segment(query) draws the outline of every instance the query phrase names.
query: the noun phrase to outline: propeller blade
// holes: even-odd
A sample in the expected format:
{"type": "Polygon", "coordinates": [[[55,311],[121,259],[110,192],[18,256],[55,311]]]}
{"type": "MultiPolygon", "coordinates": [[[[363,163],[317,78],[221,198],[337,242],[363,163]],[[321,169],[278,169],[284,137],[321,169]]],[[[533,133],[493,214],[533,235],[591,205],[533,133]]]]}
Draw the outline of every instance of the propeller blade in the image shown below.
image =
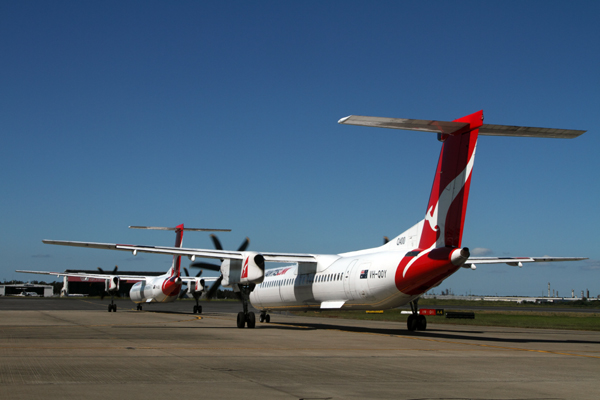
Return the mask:
{"type": "Polygon", "coordinates": [[[97,267],[97,268],[100,273],[104,273],[103,269],[99,267],[97,267]]]}
{"type": "Polygon", "coordinates": [[[115,266],[115,267],[112,272],[112,274],[116,274],[117,270],[118,270],[118,266],[115,266]]]}
{"type": "Polygon", "coordinates": [[[223,250],[223,248],[219,240],[216,235],[212,234],[210,236],[212,240],[215,247],[215,249],[219,250],[223,250]]]}
{"type": "Polygon", "coordinates": [[[220,286],[223,279],[223,278],[222,274],[213,284],[209,289],[206,294],[207,299],[211,299],[215,297],[217,291],[220,286]]]}
{"type": "Polygon", "coordinates": [[[190,264],[190,267],[195,268],[199,268],[211,270],[216,271],[220,271],[220,265],[213,264],[204,262],[195,262],[190,264]]]}
{"type": "Polygon", "coordinates": [[[188,269],[184,267],[183,270],[184,268],[185,275],[189,277],[190,276],[189,273],[188,269]]]}
{"type": "Polygon", "coordinates": [[[383,244],[387,244],[389,242],[389,238],[386,236],[384,236],[383,240],[383,244]]]}
{"type": "Polygon", "coordinates": [[[196,276],[194,277],[200,277],[202,275],[203,271],[204,270],[200,270],[196,276]]]}
{"type": "Polygon", "coordinates": [[[187,287],[186,289],[182,290],[180,293],[179,298],[181,298],[179,299],[184,298],[188,291],[187,287]]]}
{"type": "Polygon", "coordinates": [[[246,237],[244,241],[238,249],[238,251],[245,251],[248,246],[250,241],[248,237],[246,237]]]}

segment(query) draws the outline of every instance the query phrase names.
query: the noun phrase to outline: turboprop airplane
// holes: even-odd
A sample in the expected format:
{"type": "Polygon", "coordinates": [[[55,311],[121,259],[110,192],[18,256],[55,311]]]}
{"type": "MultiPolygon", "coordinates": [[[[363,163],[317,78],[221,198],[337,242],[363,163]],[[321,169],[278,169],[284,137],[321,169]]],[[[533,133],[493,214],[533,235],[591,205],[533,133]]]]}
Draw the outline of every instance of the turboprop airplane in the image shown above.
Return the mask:
{"type": "MultiPolygon", "coordinates": [[[[143,303],[165,303],[174,301],[189,291],[196,301],[193,311],[195,313],[202,313],[202,308],[199,304],[199,299],[205,290],[205,282],[218,279],[212,278],[203,279],[198,276],[194,277],[187,277],[181,276],[181,255],[174,255],[172,265],[165,274],[157,276],[121,275],[116,274],[117,268],[114,269],[112,274],[94,273],[68,273],[37,271],[19,270],[15,272],[53,275],[59,277],[76,277],[86,279],[100,279],[105,281],[105,290],[111,297],[111,302],[108,306],[108,312],[117,311],[117,306],[114,302],[114,297],[119,291],[121,281],[138,281],[132,287],[129,294],[132,301],[137,304],[137,310],[141,312],[143,303]],[[187,284],[187,289],[181,290],[183,283],[187,284]]],[[[182,243],[183,231],[231,231],[224,229],[206,229],[186,228],[181,224],[174,228],[162,227],[129,226],[133,229],[172,230],[176,233],[175,248],[181,248],[182,243]]]]}
{"type": "Polygon", "coordinates": [[[586,131],[483,124],[483,111],[451,121],[440,121],[354,116],[343,118],[338,122],[344,124],[430,132],[436,133],[442,146],[424,219],[382,246],[348,253],[326,255],[215,250],[48,240],[42,242],[50,244],[128,251],[134,253],[142,252],[188,256],[193,262],[196,257],[222,259],[221,265],[216,267],[222,274],[214,284],[232,287],[242,300],[243,310],[237,315],[237,327],[255,328],[255,313],[247,311],[249,302],[261,312],[259,322],[270,322],[269,312],[276,310],[358,309],[363,310],[383,310],[410,304],[412,312],[407,321],[408,330],[425,330],[427,325],[426,317],[418,314],[418,299],[424,293],[438,285],[461,268],[475,269],[477,264],[504,263],[519,267],[530,262],[571,261],[586,259],[578,257],[472,257],[468,248],[462,246],[463,229],[478,135],[574,138],[586,131]],[[288,266],[269,270],[265,269],[265,262],[292,263],[288,266]]]}

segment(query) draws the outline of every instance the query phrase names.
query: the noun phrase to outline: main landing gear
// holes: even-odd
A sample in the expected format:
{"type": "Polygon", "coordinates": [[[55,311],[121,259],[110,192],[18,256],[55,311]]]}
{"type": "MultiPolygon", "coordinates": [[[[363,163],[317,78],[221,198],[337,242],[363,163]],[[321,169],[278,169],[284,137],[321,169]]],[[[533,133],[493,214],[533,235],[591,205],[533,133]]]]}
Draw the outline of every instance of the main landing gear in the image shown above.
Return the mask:
{"type": "Polygon", "coordinates": [[[243,311],[239,312],[237,316],[237,327],[241,329],[247,326],[249,328],[255,328],[256,321],[256,317],[254,312],[249,312],[248,309],[249,297],[255,286],[254,284],[250,285],[243,285],[245,286],[235,285],[233,287],[235,292],[238,293],[243,306],[243,311]]]}
{"type": "Polygon", "coordinates": [[[407,324],[407,329],[410,331],[414,331],[416,330],[423,331],[427,329],[427,321],[425,316],[418,313],[418,299],[417,299],[410,303],[412,314],[408,317],[407,324]]]}
{"type": "Polygon", "coordinates": [[[270,323],[270,316],[266,311],[262,311],[259,317],[259,322],[264,323],[264,322],[269,323],[270,323]]]}
{"type": "Polygon", "coordinates": [[[137,311],[142,311],[142,304],[138,304],[137,307],[137,311]]]}

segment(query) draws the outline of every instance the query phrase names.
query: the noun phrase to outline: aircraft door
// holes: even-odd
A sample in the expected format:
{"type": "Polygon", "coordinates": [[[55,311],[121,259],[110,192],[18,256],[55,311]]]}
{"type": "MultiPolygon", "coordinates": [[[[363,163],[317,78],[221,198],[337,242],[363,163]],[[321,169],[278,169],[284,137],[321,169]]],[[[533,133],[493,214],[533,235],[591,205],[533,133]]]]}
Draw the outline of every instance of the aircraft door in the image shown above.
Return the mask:
{"type": "Polygon", "coordinates": [[[353,260],[346,269],[344,276],[344,289],[347,299],[353,299],[357,298],[356,289],[356,285],[358,277],[356,273],[358,260],[353,260]]]}

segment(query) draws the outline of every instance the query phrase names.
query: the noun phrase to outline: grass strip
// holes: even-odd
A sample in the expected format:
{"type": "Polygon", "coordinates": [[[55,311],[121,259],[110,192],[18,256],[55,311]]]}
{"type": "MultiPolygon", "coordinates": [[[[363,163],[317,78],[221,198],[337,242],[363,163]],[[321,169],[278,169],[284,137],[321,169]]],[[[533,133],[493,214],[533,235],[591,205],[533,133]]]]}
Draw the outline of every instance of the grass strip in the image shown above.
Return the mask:
{"type": "MultiPolygon", "coordinates": [[[[443,316],[427,316],[428,323],[435,324],[486,326],[511,327],[546,329],[556,329],[579,330],[600,331],[600,313],[565,313],[514,311],[475,311],[475,320],[461,319],[448,319],[443,316]]],[[[337,311],[322,311],[294,312],[295,315],[316,317],[384,321],[391,321],[405,324],[408,317],[406,314],[401,314],[401,310],[395,309],[393,310],[386,310],[382,313],[368,313],[359,310],[337,311]]]]}

